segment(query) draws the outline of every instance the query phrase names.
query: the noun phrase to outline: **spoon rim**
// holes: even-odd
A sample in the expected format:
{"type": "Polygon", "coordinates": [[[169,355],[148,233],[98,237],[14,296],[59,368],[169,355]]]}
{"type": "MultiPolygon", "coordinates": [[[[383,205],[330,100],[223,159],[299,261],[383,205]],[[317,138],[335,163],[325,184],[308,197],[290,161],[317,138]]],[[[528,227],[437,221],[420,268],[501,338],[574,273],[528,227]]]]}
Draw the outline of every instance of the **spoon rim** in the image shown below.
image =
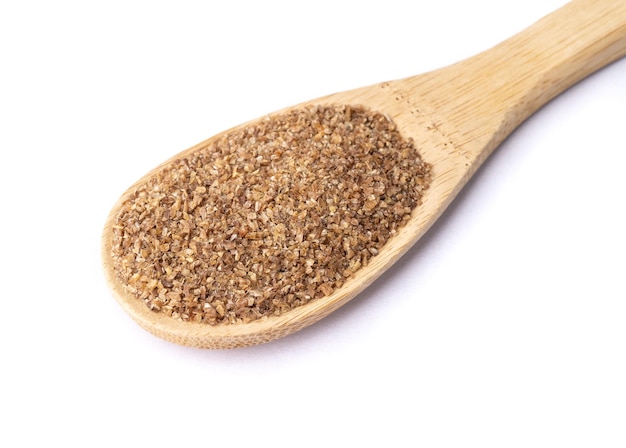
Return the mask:
{"type": "MultiPolygon", "coordinates": [[[[257,123],[264,118],[282,114],[291,110],[314,106],[336,106],[345,105],[356,106],[355,102],[345,102],[346,95],[358,98],[363,90],[379,87],[389,88],[390,81],[347,92],[342,92],[291,106],[241,124],[221,132],[173,156],[146,173],[122,194],[110,211],[102,233],[101,256],[107,282],[116,300],[129,315],[142,327],[160,338],[183,345],[201,348],[232,348],[260,344],[291,334],[320,320],[344,305],[366,288],[391,266],[423,235],[438,216],[437,210],[441,208],[441,197],[449,194],[448,179],[436,172],[437,162],[424,154],[423,148],[416,146],[422,160],[432,167],[428,186],[422,193],[420,201],[411,212],[410,217],[373,257],[363,266],[346,279],[345,283],[331,294],[318,298],[277,315],[265,316],[249,322],[209,324],[205,322],[183,321],[149,309],[143,301],[128,293],[124,284],[118,279],[111,256],[113,226],[120,208],[136,189],[155,174],[177,160],[203,148],[231,132],[257,123]],[[337,96],[342,98],[339,103],[337,96]]],[[[407,132],[405,120],[398,120],[398,114],[388,114],[404,137],[413,137],[416,133],[414,128],[407,132]]],[[[365,104],[366,109],[382,113],[394,111],[381,110],[380,105],[375,105],[376,109],[365,104]]],[[[427,134],[432,134],[432,130],[426,130],[427,134]]]]}

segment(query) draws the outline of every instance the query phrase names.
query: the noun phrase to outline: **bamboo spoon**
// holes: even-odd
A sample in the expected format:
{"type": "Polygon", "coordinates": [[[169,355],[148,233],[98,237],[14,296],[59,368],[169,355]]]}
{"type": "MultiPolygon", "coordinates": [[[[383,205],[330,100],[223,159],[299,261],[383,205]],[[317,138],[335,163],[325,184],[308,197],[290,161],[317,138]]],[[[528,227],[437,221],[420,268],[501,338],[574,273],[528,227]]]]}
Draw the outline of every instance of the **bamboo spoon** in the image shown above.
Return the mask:
{"type": "MultiPolygon", "coordinates": [[[[391,117],[404,137],[412,137],[424,160],[432,165],[432,182],[424,195],[422,204],[417,207],[401,233],[390,240],[385,247],[338,290],[330,295],[294,309],[278,317],[271,317],[245,324],[217,325],[183,322],[149,310],[144,303],[128,294],[113,270],[111,255],[112,225],[121,203],[129,196],[132,188],[123,195],[113,209],[104,227],[102,251],[104,268],[108,283],[119,303],[140,325],[157,336],[178,344],[204,348],[231,348],[255,345],[288,335],[323,318],[350,300],[375,280],[417,241],[438,218],[484,161],[507,136],[530,115],[561,92],[602,67],[626,55],[626,0],[575,0],[549,15],[519,34],[489,50],[451,66],[421,75],[334,94],[295,106],[287,110],[310,104],[360,104],[391,117]]],[[[179,154],[168,162],[205,146],[220,134],[179,154]]]]}

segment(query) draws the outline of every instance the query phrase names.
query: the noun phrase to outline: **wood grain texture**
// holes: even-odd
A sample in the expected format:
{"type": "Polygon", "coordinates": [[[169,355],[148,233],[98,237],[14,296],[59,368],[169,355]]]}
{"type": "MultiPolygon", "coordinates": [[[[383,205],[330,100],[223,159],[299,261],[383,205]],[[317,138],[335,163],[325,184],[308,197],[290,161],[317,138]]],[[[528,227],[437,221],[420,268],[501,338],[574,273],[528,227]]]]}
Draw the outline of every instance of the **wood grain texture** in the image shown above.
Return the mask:
{"type": "Polygon", "coordinates": [[[315,300],[280,316],[268,318],[247,324],[210,326],[205,324],[181,322],[151,311],[140,301],[130,296],[115,275],[111,257],[112,226],[120,206],[137,186],[153,173],[174,160],[207,145],[224,134],[219,134],[175,156],[146,175],[124,193],[112,210],[102,235],[102,258],[107,282],[119,303],[139,325],[159,337],[175,343],[202,348],[234,348],[264,343],[287,335],[308,326],[338,309],[369,285],[411,247],[429,229],[484,161],[503,140],[531,114],[566,89],[590,74],[626,54],[626,0],[575,0],[508,40],[487,51],[448,67],[405,79],[387,82],[334,94],[285,109],[277,113],[308,104],[359,104],[388,115],[394,120],[403,136],[413,139],[424,160],[432,165],[432,183],[406,226],[363,268],[339,290],[327,297],[315,300]]]}

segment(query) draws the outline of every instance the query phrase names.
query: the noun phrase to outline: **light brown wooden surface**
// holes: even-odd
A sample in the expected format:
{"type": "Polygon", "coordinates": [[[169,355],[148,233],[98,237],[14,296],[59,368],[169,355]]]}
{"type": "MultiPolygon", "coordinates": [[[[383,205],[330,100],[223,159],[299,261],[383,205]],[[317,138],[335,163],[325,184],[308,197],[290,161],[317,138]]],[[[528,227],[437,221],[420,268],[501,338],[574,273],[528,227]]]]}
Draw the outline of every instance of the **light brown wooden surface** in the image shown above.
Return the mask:
{"type": "MultiPolygon", "coordinates": [[[[403,135],[413,138],[423,157],[433,168],[432,184],[401,234],[396,237],[340,290],[330,296],[312,302],[283,315],[244,325],[210,325],[180,322],[151,311],[141,302],[129,296],[113,272],[110,256],[111,224],[119,205],[133,188],[123,195],[112,211],[103,231],[102,257],[107,280],[118,302],[140,325],[157,336],[179,344],[205,348],[234,348],[266,342],[294,332],[326,316],[357,295],[398,259],[428,230],[493,150],[525,119],[553,97],[594,71],[626,54],[626,2],[610,0],[579,0],[570,3],[507,41],[477,56],[440,70],[401,80],[382,83],[310,101],[304,104],[360,104],[387,114],[395,121],[403,135]]],[[[203,146],[218,135],[185,151],[174,158],[203,146]]]]}

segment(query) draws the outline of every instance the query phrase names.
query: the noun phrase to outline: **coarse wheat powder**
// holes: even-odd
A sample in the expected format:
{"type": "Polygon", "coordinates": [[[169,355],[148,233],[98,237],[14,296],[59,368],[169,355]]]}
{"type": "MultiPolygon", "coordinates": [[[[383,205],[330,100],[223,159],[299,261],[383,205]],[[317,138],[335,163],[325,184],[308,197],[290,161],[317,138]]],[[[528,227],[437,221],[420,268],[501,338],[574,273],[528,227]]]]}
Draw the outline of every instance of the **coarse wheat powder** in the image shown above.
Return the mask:
{"type": "Polygon", "coordinates": [[[412,141],[403,139],[392,121],[384,115],[356,106],[310,106],[267,118],[228,133],[216,141],[173,161],[151,175],[134,189],[122,205],[113,225],[112,256],[115,272],[128,291],[152,310],[181,320],[220,324],[246,323],[266,316],[278,315],[332,293],[379,251],[407,220],[429,183],[429,166],[422,161],[412,141]]]}

